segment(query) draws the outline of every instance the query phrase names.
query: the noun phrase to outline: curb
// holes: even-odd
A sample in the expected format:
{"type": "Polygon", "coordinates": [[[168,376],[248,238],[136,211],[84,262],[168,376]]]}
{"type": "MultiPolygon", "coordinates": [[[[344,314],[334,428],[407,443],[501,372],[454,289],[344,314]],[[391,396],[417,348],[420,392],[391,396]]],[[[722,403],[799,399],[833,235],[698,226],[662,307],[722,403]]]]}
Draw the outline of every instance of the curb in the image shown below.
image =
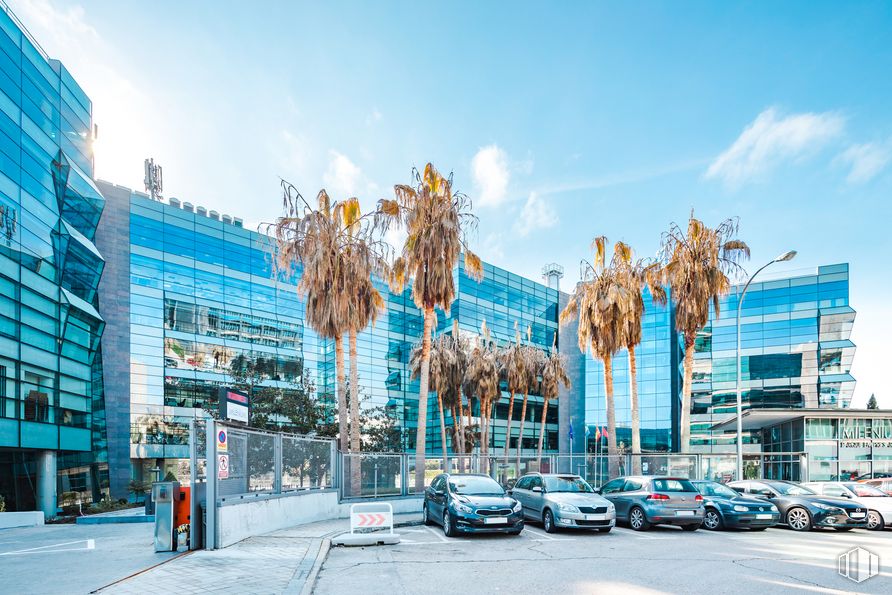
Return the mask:
{"type": "Polygon", "coordinates": [[[331,543],[330,536],[326,536],[323,540],[317,553],[315,561],[312,568],[309,573],[300,592],[300,595],[311,595],[314,589],[321,568],[325,561],[330,550],[331,543]]]}

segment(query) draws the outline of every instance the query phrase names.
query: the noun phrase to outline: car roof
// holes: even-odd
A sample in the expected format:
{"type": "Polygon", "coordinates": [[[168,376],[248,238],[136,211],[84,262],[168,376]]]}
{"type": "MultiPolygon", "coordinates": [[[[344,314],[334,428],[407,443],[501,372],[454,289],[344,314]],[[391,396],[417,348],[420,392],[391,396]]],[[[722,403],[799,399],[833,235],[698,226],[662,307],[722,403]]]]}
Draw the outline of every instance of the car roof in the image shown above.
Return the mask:
{"type": "Polygon", "coordinates": [[[443,473],[442,475],[449,477],[483,477],[487,478],[492,479],[489,475],[481,473],[443,473]]]}

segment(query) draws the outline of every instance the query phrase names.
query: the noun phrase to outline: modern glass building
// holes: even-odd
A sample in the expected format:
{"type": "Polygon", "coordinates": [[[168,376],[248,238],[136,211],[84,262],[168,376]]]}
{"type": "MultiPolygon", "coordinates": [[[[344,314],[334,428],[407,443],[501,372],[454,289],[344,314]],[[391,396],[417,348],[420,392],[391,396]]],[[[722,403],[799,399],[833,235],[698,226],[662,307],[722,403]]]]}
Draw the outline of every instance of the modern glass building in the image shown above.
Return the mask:
{"type": "MultiPolygon", "coordinates": [[[[808,409],[848,407],[854,390],[855,381],[850,372],[856,346],[849,339],[856,312],[849,305],[848,264],[822,266],[813,274],[795,276],[752,284],[745,297],[741,314],[741,374],[743,409],[787,408],[808,409]]],[[[736,315],[739,286],[720,301],[720,316],[711,315],[709,323],[697,338],[693,381],[691,442],[693,452],[734,452],[736,434],[712,431],[711,427],[736,413],[736,315]]],[[[744,437],[745,448],[756,451],[761,449],[762,433],[754,429],[744,437]]]]}
{"type": "Polygon", "coordinates": [[[105,201],[93,183],[93,138],[92,107],[89,99],[60,61],[50,59],[0,1],[0,493],[11,510],[29,510],[37,508],[54,517],[60,492],[100,493],[104,481],[100,463],[90,452],[103,446],[102,381],[99,341],[104,324],[98,312],[97,290],[104,263],[93,239],[105,201]]]}

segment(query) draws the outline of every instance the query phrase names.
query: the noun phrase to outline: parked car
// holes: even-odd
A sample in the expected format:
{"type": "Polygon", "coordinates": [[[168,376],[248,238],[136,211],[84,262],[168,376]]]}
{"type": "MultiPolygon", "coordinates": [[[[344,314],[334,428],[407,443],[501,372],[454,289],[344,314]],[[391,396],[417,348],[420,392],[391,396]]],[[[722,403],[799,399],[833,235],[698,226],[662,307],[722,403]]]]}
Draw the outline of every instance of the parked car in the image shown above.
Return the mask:
{"type": "Polygon", "coordinates": [[[627,521],[633,530],[640,531],[646,530],[656,524],[667,524],[676,525],[687,531],[695,531],[702,525],[704,514],[703,497],[688,479],[669,477],[628,476],[612,480],[603,485],[598,492],[615,505],[617,520],[627,521]]]}
{"type": "Polygon", "coordinates": [[[606,499],[596,494],[593,488],[582,478],[576,475],[531,473],[520,478],[509,493],[522,504],[525,519],[542,522],[545,531],[551,533],[561,528],[592,529],[605,533],[610,531],[615,524],[616,515],[614,505],[606,499]]]}
{"type": "Polygon", "coordinates": [[[868,509],[867,528],[871,530],[881,530],[888,526],[892,526],[892,497],[879,489],[870,485],[854,482],[811,482],[804,485],[821,495],[848,499],[868,509]]]}
{"type": "Polygon", "coordinates": [[[887,494],[892,495],[892,479],[880,478],[876,478],[874,479],[862,480],[860,483],[874,487],[886,493],[887,494]]]}
{"type": "Polygon", "coordinates": [[[424,523],[428,525],[435,523],[442,525],[445,536],[452,537],[460,533],[489,532],[519,534],[524,526],[524,522],[521,504],[506,493],[500,484],[487,475],[469,474],[450,474],[444,473],[435,477],[430,486],[425,490],[422,513],[424,523]]]}
{"type": "Polygon", "coordinates": [[[807,487],[788,481],[774,480],[763,480],[759,481],[731,481],[728,486],[739,492],[750,496],[762,498],[776,506],[780,513],[781,522],[796,531],[808,531],[814,528],[829,527],[841,531],[867,527],[867,508],[849,500],[820,496],[807,487]]]}
{"type": "Polygon", "coordinates": [[[777,507],[763,499],[746,497],[734,490],[720,483],[712,481],[692,481],[694,485],[703,497],[705,510],[703,525],[706,529],[715,530],[730,528],[747,528],[759,531],[775,525],[779,522],[780,514],[777,507]]]}

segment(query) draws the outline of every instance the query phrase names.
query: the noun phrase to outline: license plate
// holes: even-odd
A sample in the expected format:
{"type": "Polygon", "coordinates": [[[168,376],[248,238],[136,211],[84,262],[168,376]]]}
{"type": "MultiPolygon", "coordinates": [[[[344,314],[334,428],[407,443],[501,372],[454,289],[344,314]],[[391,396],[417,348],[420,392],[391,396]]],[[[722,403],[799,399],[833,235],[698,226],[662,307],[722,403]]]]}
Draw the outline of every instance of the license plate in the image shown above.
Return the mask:
{"type": "Polygon", "coordinates": [[[754,516],[757,519],[771,519],[773,515],[769,514],[758,514],[754,516]]]}
{"type": "Polygon", "coordinates": [[[491,517],[489,518],[485,518],[484,521],[485,524],[507,524],[508,519],[504,517],[491,517]]]}
{"type": "Polygon", "coordinates": [[[584,520],[588,521],[605,520],[606,520],[606,515],[584,515],[584,520]]]}
{"type": "Polygon", "coordinates": [[[680,511],[676,511],[676,516],[693,516],[695,515],[695,511],[689,510],[678,510],[680,511]]]}
{"type": "Polygon", "coordinates": [[[865,517],[865,513],[861,512],[851,513],[851,518],[863,518],[865,517]]]}

